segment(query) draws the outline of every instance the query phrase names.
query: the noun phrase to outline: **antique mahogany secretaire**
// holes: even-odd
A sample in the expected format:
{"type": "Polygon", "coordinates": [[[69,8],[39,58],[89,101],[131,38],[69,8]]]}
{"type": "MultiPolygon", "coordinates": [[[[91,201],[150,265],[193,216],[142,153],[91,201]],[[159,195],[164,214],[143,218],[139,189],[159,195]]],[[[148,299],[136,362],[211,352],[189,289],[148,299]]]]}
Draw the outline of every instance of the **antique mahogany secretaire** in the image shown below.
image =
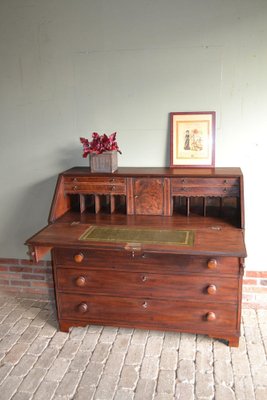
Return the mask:
{"type": "Polygon", "coordinates": [[[244,221],[243,178],[240,168],[201,168],[185,169],[155,168],[120,168],[114,173],[91,173],[88,167],[75,167],[59,175],[50,213],[48,226],[27,241],[32,259],[36,262],[46,253],[51,250],[57,308],[60,330],[67,331],[70,327],[94,324],[199,333],[227,340],[230,346],[239,346],[242,291],[242,280],[246,253],[244,241],[244,221]]]}

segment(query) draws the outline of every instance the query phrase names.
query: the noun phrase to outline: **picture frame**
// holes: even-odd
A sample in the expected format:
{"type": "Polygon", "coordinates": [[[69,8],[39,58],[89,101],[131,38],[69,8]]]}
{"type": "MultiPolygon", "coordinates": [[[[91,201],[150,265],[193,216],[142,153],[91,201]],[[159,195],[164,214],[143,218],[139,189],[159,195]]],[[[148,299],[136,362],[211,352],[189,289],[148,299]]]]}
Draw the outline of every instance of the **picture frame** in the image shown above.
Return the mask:
{"type": "Polygon", "coordinates": [[[201,167],[213,168],[215,165],[215,123],[216,115],[215,111],[203,111],[199,112],[170,112],[170,167],[174,168],[179,167],[194,168],[201,167]]]}

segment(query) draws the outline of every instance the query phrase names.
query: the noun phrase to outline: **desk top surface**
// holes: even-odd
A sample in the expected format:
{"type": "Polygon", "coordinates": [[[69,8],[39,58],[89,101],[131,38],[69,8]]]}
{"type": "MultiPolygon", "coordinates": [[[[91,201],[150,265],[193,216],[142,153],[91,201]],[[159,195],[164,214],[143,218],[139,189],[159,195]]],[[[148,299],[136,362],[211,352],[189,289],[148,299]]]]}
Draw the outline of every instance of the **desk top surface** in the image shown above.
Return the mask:
{"type": "Polygon", "coordinates": [[[152,176],[180,177],[180,176],[203,177],[238,177],[242,175],[241,169],[237,167],[229,167],[207,168],[178,168],[156,167],[122,167],[113,173],[91,173],[90,167],[74,167],[61,173],[65,176],[75,176],[77,175],[84,176],[88,175],[97,176],[152,176]]]}
{"type": "Polygon", "coordinates": [[[94,215],[86,218],[86,223],[81,223],[79,220],[70,222],[58,222],[49,225],[31,238],[27,240],[26,245],[55,248],[53,247],[98,248],[113,249],[120,250],[137,246],[143,251],[148,251],[189,255],[208,255],[246,257],[246,253],[243,230],[235,228],[225,224],[219,224],[207,223],[202,225],[193,221],[178,225],[174,224],[173,218],[165,217],[120,216],[119,218],[106,216],[94,215]],[[135,229],[174,230],[186,230],[192,232],[194,240],[190,240],[186,245],[178,243],[148,243],[144,242],[136,243],[136,237],[133,244],[128,234],[118,240],[94,240],[86,241],[81,239],[86,232],[91,226],[104,227],[113,227],[123,228],[127,230],[135,229]]]}

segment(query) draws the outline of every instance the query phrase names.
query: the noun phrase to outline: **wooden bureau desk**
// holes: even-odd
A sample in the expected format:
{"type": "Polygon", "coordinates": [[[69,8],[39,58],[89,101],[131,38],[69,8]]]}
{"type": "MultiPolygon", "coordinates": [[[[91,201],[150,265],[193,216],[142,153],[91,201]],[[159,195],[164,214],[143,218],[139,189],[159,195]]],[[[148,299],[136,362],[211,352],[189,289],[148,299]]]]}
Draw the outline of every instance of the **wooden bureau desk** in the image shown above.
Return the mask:
{"type": "Polygon", "coordinates": [[[230,346],[239,346],[243,272],[246,253],[244,241],[244,221],[243,178],[240,168],[207,168],[185,169],[153,168],[121,168],[115,173],[91,173],[88,167],[75,167],[59,175],[49,218],[49,225],[27,241],[32,259],[36,262],[51,250],[59,325],[62,331],[67,331],[70,327],[94,324],[199,333],[227,340],[230,346]]]}

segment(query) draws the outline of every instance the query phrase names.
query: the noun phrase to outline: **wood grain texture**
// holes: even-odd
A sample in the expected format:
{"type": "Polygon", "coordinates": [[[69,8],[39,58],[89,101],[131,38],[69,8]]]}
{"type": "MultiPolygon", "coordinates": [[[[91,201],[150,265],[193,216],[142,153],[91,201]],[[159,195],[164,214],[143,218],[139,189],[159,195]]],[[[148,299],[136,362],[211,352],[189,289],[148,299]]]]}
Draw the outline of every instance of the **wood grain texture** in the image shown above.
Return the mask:
{"type": "Polygon", "coordinates": [[[89,168],[76,167],[60,174],[50,212],[49,225],[26,241],[32,257],[38,259],[52,248],[53,267],[59,324],[61,331],[67,331],[72,326],[83,326],[93,324],[198,333],[227,340],[230,346],[238,346],[240,331],[242,284],[246,251],[244,240],[244,220],[243,177],[239,168],[172,168],[120,168],[114,173],[91,173],[89,168]],[[81,240],[81,236],[92,226],[131,230],[191,230],[194,234],[194,241],[185,246],[176,242],[139,242],[123,235],[116,241],[94,239],[89,241],[81,240]]]}
{"type": "MultiPolygon", "coordinates": [[[[214,229],[211,227],[206,229],[202,228],[194,229],[195,235],[195,240],[193,246],[185,246],[170,244],[171,245],[151,244],[144,244],[140,245],[143,251],[153,251],[167,253],[194,255],[210,255],[214,254],[218,256],[229,256],[246,257],[246,252],[244,242],[244,235],[242,230],[236,229],[214,229]]],[[[76,224],[56,223],[48,226],[39,233],[27,241],[27,244],[32,246],[59,247],[73,247],[78,249],[84,247],[84,241],[78,240],[82,235],[90,226],[89,224],[76,224]]],[[[113,243],[103,242],[90,242],[87,248],[120,249],[125,249],[128,243],[127,241],[113,243]]],[[[109,221],[116,221],[116,218],[104,218],[105,224],[109,221]]],[[[145,227],[149,227],[149,225],[142,225],[145,227]]],[[[100,225],[101,218],[98,219],[100,225]]],[[[158,227],[163,227],[163,224],[158,227]]]]}
{"type": "Polygon", "coordinates": [[[133,182],[134,210],[136,215],[163,215],[164,208],[163,207],[163,182],[162,178],[135,178],[133,182]]]}
{"type": "Polygon", "coordinates": [[[110,296],[88,295],[59,294],[59,301],[58,301],[60,318],[64,319],[81,320],[87,320],[88,323],[98,323],[109,322],[112,326],[113,324],[120,325],[122,321],[125,326],[149,327],[173,328],[177,330],[181,327],[187,328],[192,332],[207,333],[218,332],[222,329],[229,334],[236,331],[236,313],[237,309],[236,305],[224,305],[222,308],[220,304],[206,302],[205,305],[183,301],[154,300],[154,299],[110,296]],[[213,320],[208,321],[208,313],[213,312],[217,317],[213,320]],[[82,304],[87,304],[87,310],[83,312],[78,308],[82,304]]]}
{"type": "Polygon", "coordinates": [[[219,276],[211,276],[208,278],[204,275],[187,275],[159,274],[153,273],[153,266],[151,266],[151,272],[128,272],[118,271],[114,274],[114,270],[73,269],[57,268],[57,286],[58,290],[68,292],[104,294],[123,296],[154,298],[169,299],[186,299],[194,301],[202,301],[236,303],[237,299],[237,294],[238,278],[223,278],[219,276]]]}

